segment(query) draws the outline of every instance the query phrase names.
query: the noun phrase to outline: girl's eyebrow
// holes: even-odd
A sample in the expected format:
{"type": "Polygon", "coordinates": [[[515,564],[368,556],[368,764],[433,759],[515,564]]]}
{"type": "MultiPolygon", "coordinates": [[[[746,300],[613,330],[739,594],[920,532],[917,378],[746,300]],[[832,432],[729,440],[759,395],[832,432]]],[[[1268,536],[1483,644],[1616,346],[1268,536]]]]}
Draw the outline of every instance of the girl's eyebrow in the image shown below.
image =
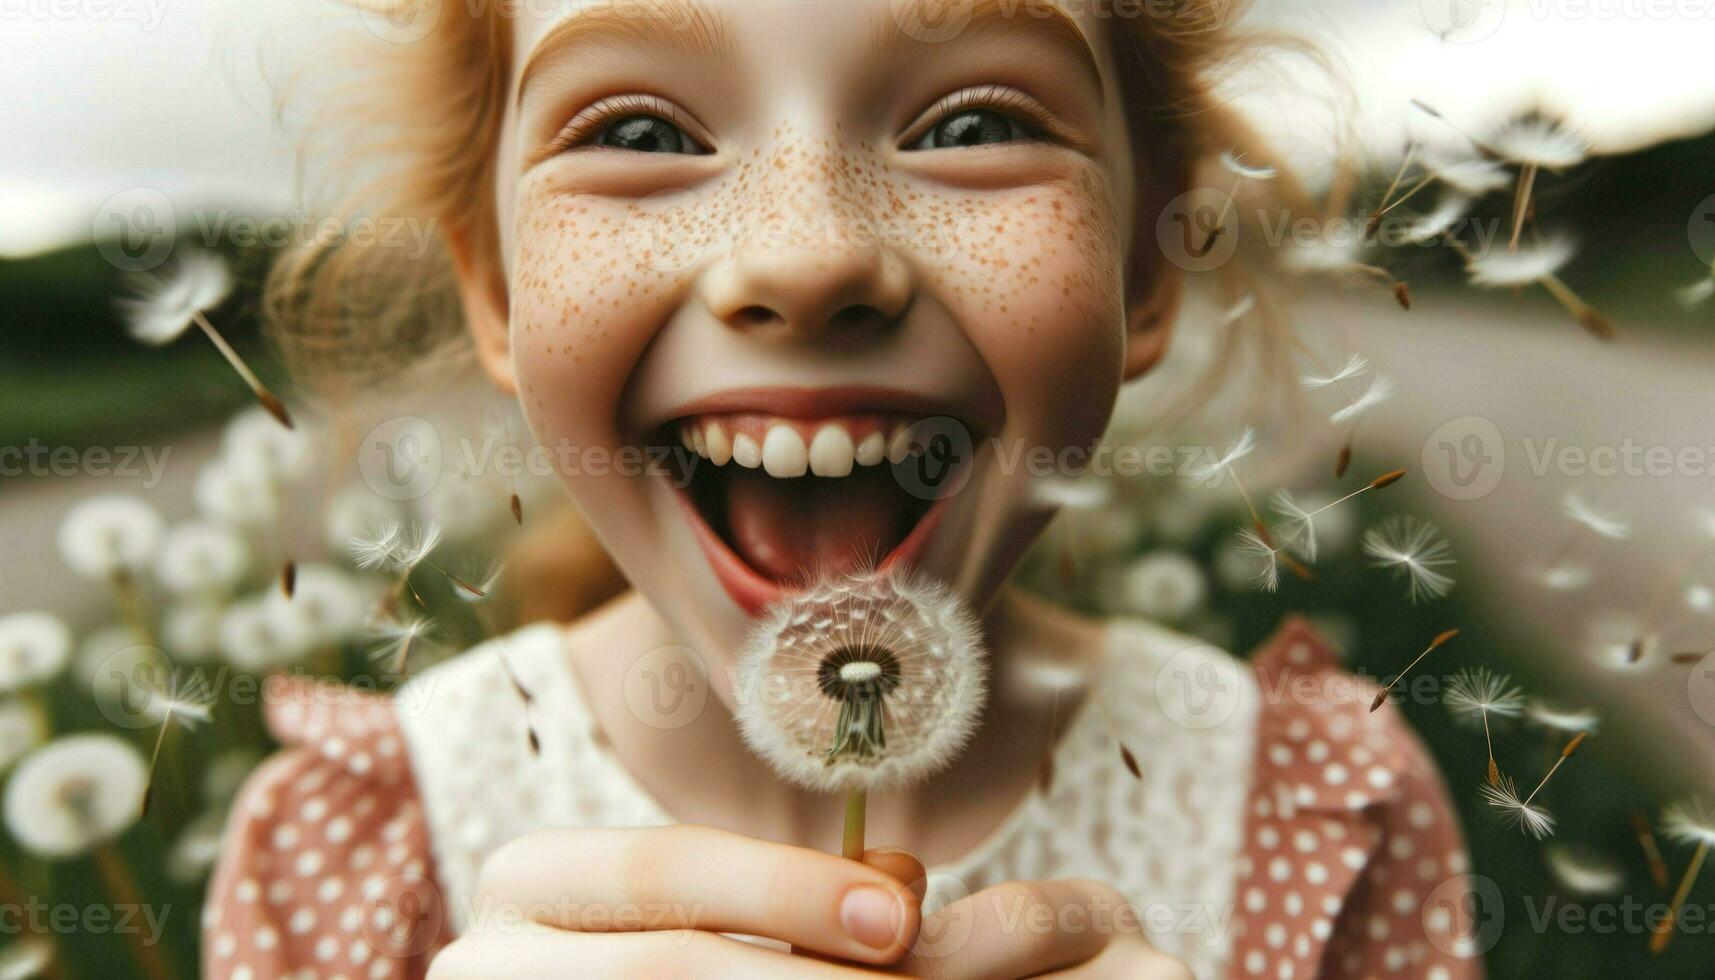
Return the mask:
{"type": "Polygon", "coordinates": [[[582,48],[624,44],[644,44],[661,47],[685,57],[728,61],[736,59],[736,48],[726,19],[716,11],[694,0],[625,0],[601,3],[569,16],[552,27],[533,48],[519,77],[518,100],[522,102],[534,74],[551,61],[582,48]]]}
{"type": "Polygon", "coordinates": [[[894,0],[888,4],[888,14],[879,20],[874,33],[875,53],[881,57],[905,54],[921,56],[925,49],[932,52],[937,44],[972,38],[1018,35],[1037,36],[1063,50],[1087,75],[1097,94],[1105,91],[1099,63],[1087,36],[1068,12],[1049,0],[972,0],[968,14],[958,13],[958,4],[949,8],[944,0],[894,0]]]}

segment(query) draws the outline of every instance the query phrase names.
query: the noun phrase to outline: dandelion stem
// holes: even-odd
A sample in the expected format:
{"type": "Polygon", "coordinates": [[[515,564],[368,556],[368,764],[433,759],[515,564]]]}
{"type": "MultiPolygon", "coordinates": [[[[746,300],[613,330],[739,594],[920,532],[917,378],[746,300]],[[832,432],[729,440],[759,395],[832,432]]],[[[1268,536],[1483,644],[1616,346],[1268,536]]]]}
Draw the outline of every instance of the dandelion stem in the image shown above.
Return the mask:
{"type": "Polygon", "coordinates": [[[844,857],[852,860],[861,861],[864,853],[865,824],[867,793],[862,789],[855,789],[848,792],[846,796],[842,853],[844,857]]]}
{"type": "Polygon", "coordinates": [[[1537,795],[1565,762],[1579,747],[1587,736],[1588,732],[1580,732],[1564,748],[1560,756],[1535,788],[1524,800],[1524,805],[1528,807],[1537,795]]]}
{"type": "Polygon", "coordinates": [[[1664,889],[1668,886],[1669,878],[1667,866],[1658,846],[1651,828],[1649,818],[1641,812],[1634,811],[1631,818],[1640,846],[1643,851],[1653,879],[1657,886],[1664,889]]]}
{"type": "Polygon", "coordinates": [[[149,762],[144,792],[140,807],[140,817],[147,817],[155,788],[155,778],[157,765],[168,730],[171,724],[174,705],[169,703],[152,750],[149,762]]]}
{"type": "Polygon", "coordinates": [[[1415,158],[1419,145],[1413,141],[1408,147],[1401,164],[1394,177],[1381,199],[1379,206],[1387,205],[1393,194],[1399,187],[1415,158]]]}
{"type": "Polygon", "coordinates": [[[1653,953],[1659,954],[1665,951],[1671,940],[1676,928],[1678,914],[1693,885],[1708,854],[1711,844],[1706,840],[1700,844],[1693,857],[1673,896],[1666,917],[1658,925],[1651,939],[1651,949],[1653,953]]]}
{"type": "Polygon", "coordinates": [[[1529,208],[1529,203],[1538,171],[1538,166],[1532,162],[1522,165],[1519,177],[1512,214],[1513,223],[1509,247],[1509,251],[1517,251],[1524,224],[1529,208]]]}
{"type": "Polygon", "coordinates": [[[249,386],[265,410],[289,430],[294,428],[293,422],[283,402],[270,390],[266,387],[213,325],[200,311],[193,315],[194,320],[231,366],[249,386]]]}
{"type": "MultiPolygon", "coordinates": [[[[118,906],[141,909],[145,907],[134,878],[111,844],[96,847],[94,854],[97,867],[110,895],[118,906]]],[[[142,930],[131,930],[129,936],[133,954],[144,975],[151,980],[168,980],[171,975],[164,961],[159,944],[147,940],[142,930]]]]}

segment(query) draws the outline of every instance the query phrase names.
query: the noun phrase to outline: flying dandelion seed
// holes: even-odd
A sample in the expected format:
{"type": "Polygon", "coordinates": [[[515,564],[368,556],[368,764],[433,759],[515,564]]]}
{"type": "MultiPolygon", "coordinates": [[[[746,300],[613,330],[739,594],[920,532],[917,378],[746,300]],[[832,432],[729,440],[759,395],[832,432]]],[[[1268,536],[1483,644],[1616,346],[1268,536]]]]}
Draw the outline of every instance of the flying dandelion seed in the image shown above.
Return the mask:
{"type": "Polygon", "coordinates": [[[1502,775],[1496,783],[1485,783],[1481,788],[1482,796],[1487,804],[1501,813],[1510,826],[1515,826],[1536,839],[1542,839],[1552,834],[1554,826],[1554,818],[1543,808],[1519,797],[1512,778],[1502,775]]]}
{"type": "Polygon", "coordinates": [[[372,634],[381,643],[371,651],[372,660],[387,666],[396,675],[402,676],[406,673],[412,652],[421,652],[434,632],[434,621],[425,618],[415,617],[409,619],[381,621],[372,628],[372,634]]]}
{"type": "Polygon", "coordinates": [[[1426,166],[1436,179],[1460,194],[1475,198],[1503,189],[1512,183],[1512,178],[1504,166],[1497,161],[1478,157],[1468,157],[1426,162],[1426,166]]]}
{"type": "Polygon", "coordinates": [[[1238,532],[1238,549],[1242,554],[1258,560],[1260,564],[1253,577],[1253,582],[1264,591],[1272,593],[1278,591],[1280,581],[1279,570],[1279,559],[1283,546],[1271,546],[1256,530],[1245,528],[1238,532]]]}
{"type": "Polygon", "coordinates": [[[1379,567],[1391,568],[1408,579],[1410,600],[1414,602],[1445,596],[1455,582],[1451,577],[1440,570],[1456,563],[1449,544],[1432,524],[1408,517],[1392,517],[1380,527],[1366,532],[1362,540],[1362,547],[1379,567]]]}
{"type": "Polygon", "coordinates": [[[1378,691],[1372,701],[1369,710],[1372,713],[1379,709],[1393,690],[1428,654],[1439,648],[1459,635],[1460,630],[1456,628],[1443,631],[1435,636],[1427,647],[1419,654],[1384,687],[1378,691]]]}
{"type": "Polygon", "coordinates": [[[1437,239],[1450,231],[1454,226],[1471,208],[1472,200],[1469,196],[1458,193],[1445,195],[1434,210],[1413,220],[1404,231],[1404,241],[1411,244],[1419,244],[1437,239]]]}
{"type": "Polygon", "coordinates": [[[1255,166],[1245,164],[1242,159],[1231,150],[1223,152],[1220,156],[1220,162],[1223,168],[1236,176],[1246,180],[1267,181],[1274,179],[1277,175],[1276,168],[1269,166],[1255,166]]]}
{"type": "Polygon", "coordinates": [[[975,618],[950,591],[927,580],[866,572],[823,579],[772,607],[755,627],[740,653],[738,723],[746,743],[788,781],[815,791],[847,793],[846,856],[861,856],[864,801],[869,790],[896,788],[924,778],[946,766],[972,736],[985,696],[985,657],[975,618]]]}
{"type": "Polygon", "coordinates": [[[1491,786],[1499,786],[1500,772],[1494,755],[1490,717],[1515,718],[1523,711],[1524,694],[1507,676],[1497,674],[1485,667],[1457,672],[1449,681],[1445,695],[1445,704],[1456,720],[1474,724],[1480,722],[1485,737],[1488,759],[1488,781],[1491,786]]]}
{"type": "Polygon", "coordinates": [[[423,525],[414,532],[398,521],[381,521],[351,543],[351,554],[358,567],[365,570],[382,569],[398,572],[408,572],[422,562],[439,544],[441,535],[437,525],[423,525]]]}
{"type": "Polygon", "coordinates": [[[1305,388],[1314,390],[1339,384],[1365,372],[1369,366],[1368,359],[1356,353],[1349,355],[1345,363],[1336,371],[1327,375],[1319,375],[1308,373],[1300,375],[1299,382],[1305,388]]]}
{"type": "Polygon", "coordinates": [[[282,400],[267,388],[209,320],[206,313],[222,302],[233,288],[233,278],[225,261],[213,252],[195,251],[181,257],[166,276],[143,274],[136,279],[134,295],[120,303],[132,336],[140,342],[153,346],[161,346],[176,340],[193,324],[197,325],[249,387],[264,409],[287,429],[293,428],[293,422],[282,400]]]}
{"type": "Polygon", "coordinates": [[[1544,857],[1551,873],[1561,885],[1571,891],[1588,895],[1613,894],[1624,886],[1626,875],[1619,862],[1607,857],[1581,852],[1562,844],[1551,844],[1545,849],[1544,857]]]}
{"type": "Polygon", "coordinates": [[[1505,288],[1532,285],[1556,274],[1575,254],[1577,248],[1569,237],[1557,237],[1512,251],[1493,249],[1481,254],[1471,256],[1467,262],[1467,269],[1472,284],[1482,288],[1505,288]]]}
{"type": "Polygon", "coordinates": [[[1253,453],[1257,447],[1257,440],[1254,428],[1246,426],[1222,456],[1189,471],[1189,476],[1192,481],[1212,485],[1219,480],[1222,473],[1230,472],[1233,465],[1253,453]]]}
{"type": "Polygon", "coordinates": [[[1526,715],[1529,722],[1538,727],[1552,731],[1567,733],[1594,732],[1599,728],[1600,718],[1595,712],[1587,710],[1564,710],[1558,709],[1533,698],[1527,704],[1526,715]]]}
{"type": "Polygon", "coordinates": [[[1697,798],[1679,802],[1670,807],[1663,816],[1662,827],[1664,833],[1671,841],[1697,848],[1670,902],[1668,913],[1658,926],[1651,940],[1651,951],[1658,954],[1665,951],[1675,932],[1680,911],[1715,841],[1715,807],[1703,799],[1697,798]]]}
{"type": "Polygon", "coordinates": [[[139,809],[140,815],[147,816],[153,797],[158,764],[168,732],[175,724],[187,731],[194,731],[197,726],[208,721],[212,712],[213,696],[200,675],[190,675],[187,681],[174,674],[166,689],[147,693],[142,712],[158,724],[159,730],[148,762],[145,787],[139,809]]]}
{"type": "Polygon", "coordinates": [[[1337,426],[1358,417],[1372,408],[1391,399],[1396,392],[1396,387],[1392,379],[1384,375],[1377,375],[1363,394],[1346,406],[1332,414],[1329,420],[1331,424],[1337,426]]]}
{"type": "Polygon", "coordinates": [[[1563,502],[1563,508],[1565,516],[1598,536],[1612,540],[1624,540],[1630,536],[1630,523],[1614,516],[1598,512],[1583,500],[1575,491],[1566,495],[1563,502]]]}

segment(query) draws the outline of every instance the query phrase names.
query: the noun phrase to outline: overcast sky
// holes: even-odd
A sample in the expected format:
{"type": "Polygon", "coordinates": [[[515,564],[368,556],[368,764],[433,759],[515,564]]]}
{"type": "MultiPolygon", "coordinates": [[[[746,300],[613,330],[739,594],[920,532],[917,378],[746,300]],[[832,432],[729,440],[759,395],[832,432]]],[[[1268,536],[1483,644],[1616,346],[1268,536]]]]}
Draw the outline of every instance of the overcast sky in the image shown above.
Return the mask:
{"type": "MultiPolygon", "coordinates": [[[[266,42],[294,44],[304,33],[302,9],[318,0],[296,0],[289,16],[281,0],[0,0],[0,87],[7,105],[0,117],[0,255],[15,255],[88,238],[107,201],[133,188],[157,188],[184,211],[203,207],[279,211],[291,203],[291,150],[269,123],[268,96],[256,54],[266,42]]],[[[1715,46],[1715,0],[1255,0],[1259,16],[1312,38],[1342,66],[1360,110],[1360,129],[1377,158],[1396,152],[1404,141],[1412,96],[1430,101],[1472,130],[1536,104],[1560,112],[1597,144],[1617,151],[1706,130],[1715,118],[1715,76],[1707,61],[1715,46]]],[[[1265,133],[1293,149],[1296,161],[1313,167],[1335,128],[1328,111],[1342,89],[1312,85],[1302,70],[1279,77],[1258,69],[1234,87],[1265,133]]]]}

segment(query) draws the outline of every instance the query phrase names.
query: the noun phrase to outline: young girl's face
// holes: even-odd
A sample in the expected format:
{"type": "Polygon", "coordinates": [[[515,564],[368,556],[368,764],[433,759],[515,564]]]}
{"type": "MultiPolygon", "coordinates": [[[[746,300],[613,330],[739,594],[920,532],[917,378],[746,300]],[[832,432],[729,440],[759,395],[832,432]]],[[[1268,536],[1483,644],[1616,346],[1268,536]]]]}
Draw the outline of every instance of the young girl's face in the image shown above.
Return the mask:
{"type": "Polygon", "coordinates": [[[923,570],[983,607],[1047,518],[1040,481],[1074,474],[1043,455],[1097,440],[1137,346],[1160,342],[1127,326],[1149,319],[1128,308],[1124,268],[1136,174],[1147,162],[1147,147],[1131,148],[1101,19],[1044,3],[916,5],[906,0],[597,0],[524,5],[514,30],[513,98],[501,143],[498,184],[503,269],[463,269],[486,363],[520,398],[537,438],[555,454],[569,489],[624,571],[702,654],[733,649],[756,612],[811,571],[869,563],[923,570]],[[896,464],[898,442],[916,442],[922,452],[896,464]],[[669,446],[678,462],[656,465],[669,446]]]}

